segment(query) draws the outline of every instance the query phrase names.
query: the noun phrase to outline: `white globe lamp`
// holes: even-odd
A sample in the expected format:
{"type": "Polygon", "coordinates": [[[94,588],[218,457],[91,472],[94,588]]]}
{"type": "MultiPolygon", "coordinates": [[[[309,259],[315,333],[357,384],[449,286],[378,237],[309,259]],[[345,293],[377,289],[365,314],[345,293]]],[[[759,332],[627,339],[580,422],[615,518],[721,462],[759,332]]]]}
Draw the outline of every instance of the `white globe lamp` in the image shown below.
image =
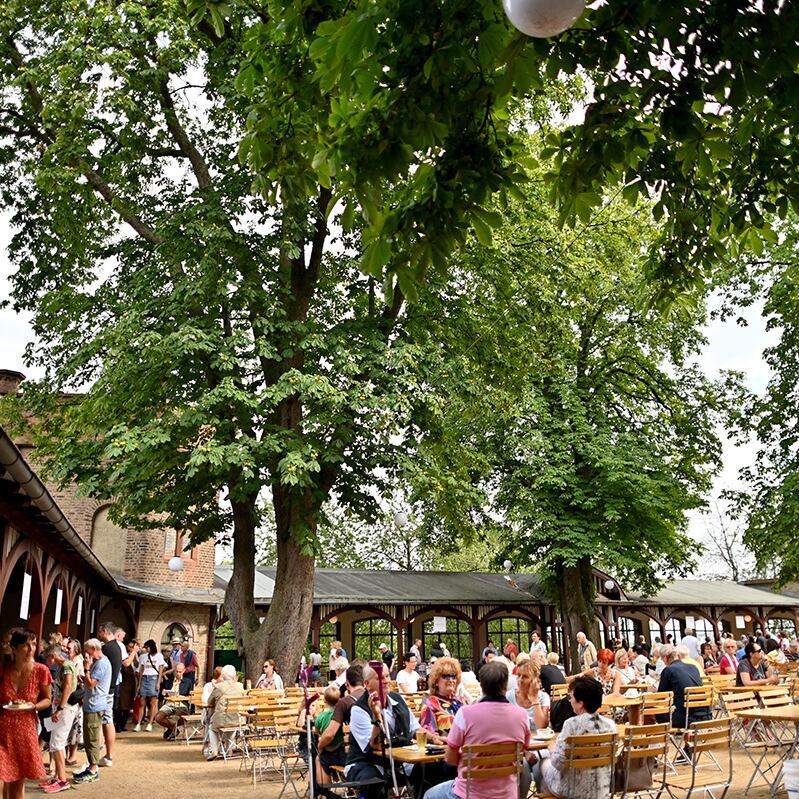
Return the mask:
{"type": "Polygon", "coordinates": [[[506,571],[510,571],[511,570],[513,565],[511,560],[507,559],[503,562],[503,566],[506,571]]]}
{"type": "Polygon", "coordinates": [[[170,558],[167,565],[170,571],[175,572],[182,571],[184,567],[184,563],[182,557],[175,555],[170,558]]]}
{"type": "Polygon", "coordinates": [[[503,0],[504,11],[512,24],[519,30],[529,36],[539,38],[547,38],[560,34],[574,24],[581,15],[585,6],[585,0],[503,0]]]}
{"type": "Polygon", "coordinates": [[[605,581],[604,586],[606,590],[610,591],[614,589],[615,588],[615,584],[613,580],[609,579],[605,581]]]}
{"type": "Polygon", "coordinates": [[[407,514],[401,511],[398,511],[393,514],[393,520],[396,527],[401,528],[405,527],[408,523],[408,519],[407,514]]]}

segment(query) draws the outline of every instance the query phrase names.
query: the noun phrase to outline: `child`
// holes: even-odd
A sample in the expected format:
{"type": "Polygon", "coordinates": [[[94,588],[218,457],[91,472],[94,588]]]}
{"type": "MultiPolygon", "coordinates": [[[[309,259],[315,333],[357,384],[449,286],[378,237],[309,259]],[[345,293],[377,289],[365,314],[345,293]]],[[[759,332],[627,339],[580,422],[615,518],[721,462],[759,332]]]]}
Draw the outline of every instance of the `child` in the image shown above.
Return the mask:
{"type": "MultiPolygon", "coordinates": [[[[318,756],[316,770],[316,776],[317,784],[325,784],[330,782],[330,766],[335,765],[344,766],[346,761],[346,752],[343,743],[343,724],[336,733],[333,739],[318,756]]],[[[325,707],[315,716],[314,727],[317,735],[321,735],[325,730],[331,721],[335,707],[340,698],[340,690],[334,686],[330,686],[324,690],[325,707]]]]}

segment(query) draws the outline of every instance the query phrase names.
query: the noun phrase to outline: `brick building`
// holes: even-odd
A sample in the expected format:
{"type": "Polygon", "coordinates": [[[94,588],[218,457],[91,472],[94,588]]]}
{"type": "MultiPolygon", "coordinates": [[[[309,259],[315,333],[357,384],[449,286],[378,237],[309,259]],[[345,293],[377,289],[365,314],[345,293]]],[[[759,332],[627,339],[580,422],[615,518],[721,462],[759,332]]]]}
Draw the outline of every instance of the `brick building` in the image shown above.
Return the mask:
{"type": "MultiPolygon", "coordinates": [[[[183,552],[183,541],[171,530],[133,530],[120,528],[108,517],[111,503],[78,496],[74,490],[60,490],[42,481],[36,472],[35,452],[26,439],[12,440],[0,426],[0,631],[18,625],[29,626],[41,636],[57,630],[84,640],[95,633],[100,622],[112,620],[143,641],[150,638],[163,645],[175,635],[190,635],[204,672],[213,661],[212,634],[224,593],[214,587],[214,545],[212,541],[183,552]],[[169,569],[169,561],[177,555],[183,561],[181,570],[169,569]]],[[[0,395],[16,393],[24,377],[20,372],[0,370],[0,395]]]]}

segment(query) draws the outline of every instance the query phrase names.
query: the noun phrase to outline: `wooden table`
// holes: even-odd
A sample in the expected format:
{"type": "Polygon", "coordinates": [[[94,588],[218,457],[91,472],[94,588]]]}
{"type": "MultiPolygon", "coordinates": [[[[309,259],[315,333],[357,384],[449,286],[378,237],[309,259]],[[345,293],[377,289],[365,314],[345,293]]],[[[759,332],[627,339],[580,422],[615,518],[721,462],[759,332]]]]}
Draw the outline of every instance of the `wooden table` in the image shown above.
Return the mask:
{"type": "Polygon", "coordinates": [[[444,751],[432,754],[427,753],[426,748],[420,749],[417,745],[413,744],[405,747],[393,747],[393,758],[398,762],[414,764],[421,763],[433,763],[444,759],[444,751]]]}
{"type": "MultiPolygon", "coordinates": [[[[770,708],[762,708],[738,711],[735,717],[740,718],[763,721],[769,721],[786,722],[794,724],[795,732],[794,739],[786,748],[780,767],[771,786],[771,796],[776,797],[783,775],[783,764],[785,760],[793,759],[799,747],[799,705],[789,705],[784,707],[770,708]]],[[[755,776],[751,776],[750,785],[755,776]]],[[[756,686],[764,688],[767,686],[756,686]]]]}
{"type": "Polygon", "coordinates": [[[642,702],[641,696],[632,697],[622,696],[607,695],[603,697],[602,708],[612,708],[627,707],[640,706],[642,702]]]}
{"type": "Polygon", "coordinates": [[[789,688],[788,684],[777,683],[779,684],[743,686],[714,686],[714,688],[717,692],[722,694],[727,693],[734,693],[751,692],[755,693],[772,691],[789,688]]]}

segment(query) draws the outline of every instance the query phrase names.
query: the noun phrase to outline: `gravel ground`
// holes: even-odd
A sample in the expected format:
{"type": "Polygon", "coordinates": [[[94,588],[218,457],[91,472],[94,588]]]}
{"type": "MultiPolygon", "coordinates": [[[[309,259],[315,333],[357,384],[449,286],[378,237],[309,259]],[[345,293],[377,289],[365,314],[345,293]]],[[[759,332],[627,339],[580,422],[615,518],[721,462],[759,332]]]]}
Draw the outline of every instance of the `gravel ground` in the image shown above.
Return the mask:
{"type": "MultiPolygon", "coordinates": [[[[183,797],[191,799],[276,799],[281,786],[262,782],[254,789],[249,773],[240,771],[240,760],[205,762],[199,744],[168,743],[162,740],[161,732],[137,733],[130,732],[118,735],[113,767],[100,769],[101,778],[97,783],[74,786],[86,797],[128,796],[131,792],[162,797],[183,797]]],[[[752,772],[752,764],[744,754],[737,750],[734,755],[734,782],[725,799],[743,799],[745,786],[752,772]]],[[[748,792],[746,799],[767,799],[770,791],[763,785],[748,792]]],[[[40,790],[31,784],[27,792],[28,796],[42,795],[40,790]]],[[[283,796],[294,797],[290,788],[283,796]]],[[[83,762],[83,754],[79,752],[79,762],[83,762]]],[[[781,790],[779,797],[786,797],[785,792],[781,790]]],[[[675,792],[676,798],[685,795],[675,792]]],[[[72,792],[64,792],[65,797],[72,792]]]]}

